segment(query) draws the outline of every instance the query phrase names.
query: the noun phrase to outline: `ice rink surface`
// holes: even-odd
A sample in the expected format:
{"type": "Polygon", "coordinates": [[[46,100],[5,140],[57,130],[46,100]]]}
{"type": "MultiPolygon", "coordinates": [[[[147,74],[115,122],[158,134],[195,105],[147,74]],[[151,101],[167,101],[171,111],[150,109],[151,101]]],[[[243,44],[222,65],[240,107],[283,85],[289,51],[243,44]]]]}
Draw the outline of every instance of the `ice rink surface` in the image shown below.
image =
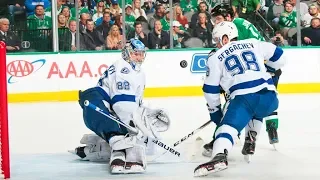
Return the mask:
{"type": "MultiPolygon", "coordinates": [[[[269,145],[265,125],[258,140],[256,152],[250,164],[245,163],[241,152],[241,144],[237,145],[229,154],[229,169],[207,177],[193,178],[193,171],[196,166],[210,159],[201,156],[202,144],[211,140],[214,127],[213,123],[197,134],[191,139],[179,145],[176,149],[184,154],[183,158],[176,158],[167,154],[148,164],[147,173],[138,175],[110,175],[106,163],[95,163],[82,161],[66,151],[80,146],[79,142],[83,134],[91,133],[85,126],[82,119],[81,109],[77,102],[57,102],[24,104],[9,104],[10,147],[11,155],[11,168],[12,180],[79,180],[144,179],[148,180],[159,179],[177,179],[181,180],[198,179],[245,180],[302,180],[315,180],[320,179],[320,120],[319,116],[320,108],[320,94],[280,95],[279,120],[279,143],[276,151],[269,145]],[[195,137],[201,137],[204,141],[196,141],[195,137]]],[[[203,124],[209,119],[205,101],[203,97],[187,97],[183,98],[168,98],[146,99],[146,103],[154,107],[162,107],[169,111],[172,122],[170,130],[163,134],[163,142],[171,144],[203,124]]]]}

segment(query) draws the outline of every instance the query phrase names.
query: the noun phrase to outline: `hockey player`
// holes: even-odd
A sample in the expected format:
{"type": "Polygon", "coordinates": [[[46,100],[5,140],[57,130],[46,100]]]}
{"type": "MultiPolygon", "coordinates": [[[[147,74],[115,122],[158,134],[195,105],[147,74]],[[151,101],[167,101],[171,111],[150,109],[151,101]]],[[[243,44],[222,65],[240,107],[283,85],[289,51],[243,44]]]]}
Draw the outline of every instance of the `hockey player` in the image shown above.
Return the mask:
{"type": "MultiPolygon", "coordinates": [[[[215,24],[217,24],[223,21],[228,21],[232,22],[236,25],[238,32],[238,40],[243,40],[247,39],[254,38],[258,40],[264,41],[264,39],[260,34],[256,27],[253,24],[246,20],[241,18],[234,18],[234,12],[231,6],[227,4],[220,4],[222,5],[217,5],[211,12],[212,17],[214,20],[215,24]]],[[[279,142],[278,137],[277,129],[278,127],[278,114],[276,110],[275,112],[273,112],[263,120],[267,121],[266,122],[266,131],[268,132],[269,142],[269,143],[274,145],[274,144],[279,142]]],[[[266,70],[271,73],[274,84],[277,87],[280,75],[282,73],[280,69],[274,72],[271,68],[266,70]]],[[[212,147],[214,140],[214,138],[212,141],[204,145],[203,155],[209,157],[211,157],[212,151],[212,147]]],[[[248,139],[247,137],[246,141],[250,141],[249,137],[248,139]]],[[[254,124],[257,125],[257,123],[254,124]]]]}
{"type": "MultiPolygon", "coordinates": [[[[195,168],[194,173],[195,176],[203,176],[208,174],[226,169],[228,165],[227,157],[238,135],[245,126],[250,125],[249,121],[255,119],[253,123],[259,122],[261,126],[262,119],[270,114],[278,108],[278,100],[276,90],[270,73],[266,72],[266,66],[275,71],[280,68],[285,64],[285,59],[283,55],[283,50],[270,43],[265,42],[252,39],[237,41],[238,33],[236,26],[233,23],[225,21],[216,25],[212,33],[213,38],[217,44],[219,50],[213,54],[209,54],[207,64],[207,74],[203,87],[205,97],[209,106],[210,118],[219,127],[215,134],[215,140],[213,144],[212,158],[209,162],[202,164],[195,168]],[[230,100],[226,106],[223,114],[220,107],[220,85],[226,93],[230,95],[230,100]]],[[[246,141],[243,149],[248,154],[253,154],[255,149],[255,141],[257,140],[254,137],[250,143],[246,141]]],[[[258,135],[261,127],[253,126],[249,126],[246,137],[251,137],[252,134],[258,135]]]]}
{"type": "MultiPolygon", "coordinates": [[[[85,125],[97,135],[108,143],[111,149],[110,163],[110,170],[112,174],[133,173],[140,173],[146,171],[146,157],[145,150],[147,141],[159,138],[158,132],[162,132],[168,129],[170,120],[167,114],[163,110],[157,109],[151,109],[143,106],[142,101],[145,84],[145,75],[142,70],[141,66],[145,58],[145,46],[140,40],[132,39],[127,42],[122,50],[122,59],[117,61],[107,69],[100,79],[97,86],[83,91],[79,91],[79,103],[83,110],[83,117],[85,125]],[[121,125],[114,121],[83,105],[85,100],[89,100],[98,107],[109,114],[118,118],[124,123],[138,129],[139,134],[131,132],[121,125]]],[[[84,148],[78,150],[77,154],[85,157],[91,153],[84,148]]],[[[93,140],[88,137],[85,141],[91,141],[91,145],[95,141],[97,146],[101,147],[101,140],[93,140]]],[[[95,152],[96,156],[102,155],[95,152]]]]}

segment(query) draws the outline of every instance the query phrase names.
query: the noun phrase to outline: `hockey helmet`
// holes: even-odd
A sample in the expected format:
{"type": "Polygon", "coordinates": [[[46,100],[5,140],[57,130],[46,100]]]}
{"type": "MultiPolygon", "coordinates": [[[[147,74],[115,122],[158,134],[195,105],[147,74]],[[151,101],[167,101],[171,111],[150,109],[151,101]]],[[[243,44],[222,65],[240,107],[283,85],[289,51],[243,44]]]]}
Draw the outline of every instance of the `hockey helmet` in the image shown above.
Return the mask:
{"type": "Polygon", "coordinates": [[[145,46],[140,40],[131,38],[129,41],[127,41],[123,49],[122,50],[122,58],[129,63],[133,68],[135,70],[139,71],[142,63],[143,63],[146,56],[146,48],[145,46]]]}

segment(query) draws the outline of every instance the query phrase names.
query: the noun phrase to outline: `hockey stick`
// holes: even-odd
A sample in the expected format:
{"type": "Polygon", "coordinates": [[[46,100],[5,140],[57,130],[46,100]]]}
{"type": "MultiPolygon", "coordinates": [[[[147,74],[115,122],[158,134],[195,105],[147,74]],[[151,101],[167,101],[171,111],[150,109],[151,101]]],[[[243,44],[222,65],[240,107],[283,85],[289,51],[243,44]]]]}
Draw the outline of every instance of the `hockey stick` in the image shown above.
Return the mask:
{"type": "MultiPolygon", "coordinates": [[[[198,128],[182,138],[176,142],[174,143],[173,147],[175,147],[179,145],[180,144],[194,135],[204,128],[212,122],[210,119],[209,121],[208,121],[204,124],[198,128]]],[[[157,159],[167,153],[169,151],[166,151],[161,154],[152,159],[151,161],[153,161],[157,159]]]]}
{"type": "MultiPolygon", "coordinates": [[[[136,133],[138,133],[138,131],[137,129],[126,124],[120,121],[120,120],[113,116],[109,114],[108,114],[103,110],[91,103],[87,100],[85,100],[84,103],[85,106],[90,108],[103,115],[107,117],[121,125],[132,131],[136,133]]],[[[180,152],[179,152],[162,142],[158,140],[152,140],[152,142],[156,144],[162,148],[166,150],[166,152],[169,152],[174,155],[180,157],[180,152]]]]}

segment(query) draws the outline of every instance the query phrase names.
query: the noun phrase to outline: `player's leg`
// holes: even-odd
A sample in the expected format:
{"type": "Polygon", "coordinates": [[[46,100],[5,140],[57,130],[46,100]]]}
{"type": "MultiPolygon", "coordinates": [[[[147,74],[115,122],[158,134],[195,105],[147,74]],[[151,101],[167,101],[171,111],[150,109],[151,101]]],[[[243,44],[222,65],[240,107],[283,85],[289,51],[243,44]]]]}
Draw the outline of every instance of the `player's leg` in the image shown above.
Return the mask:
{"type": "MultiPolygon", "coordinates": [[[[266,131],[268,132],[269,142],[271,144],[277,143],[279,142],[277,129],[278,129],[279,122],[278,118],[278,114],[277,110],[273,112],[265,118],[266,126],[266,131]]],[[[272,77],[275,87],[277,88],[279,80],[281,74],[281,70],[277,70],[272,77]]]]}
{"type": "Polygon", "coordinates": [[[227,168],[228,164],[227,157],[228,153],[232,148],[236,139],[238,138],[238,135],[241,131],[248,123],[252,118],[253,111],[251,109],[249,105],[248,107],[247,101],[244,96],[237,96],[233,99],[229,101],[231,102],[225,107],[226,111],[222,120],[215,134],[215,140],[213,144],[212,150],[212,160],[208,162],[198,166],[195,170],[195,176],[203,176],[215,172],[220,171],[227,168]]]}
{"type": "Polygon", "coordinates": [[[85,124],[88,128],[94,132],[99,136],[108,142],[111,148],[110,167],[111,173],[132,173],[143,172],[145,169],[143,162],[144,162],[144,150],[143,146],[137,145],[136,137],[129,134],[126,128],[120,125],[111,119],[83,105],[84,100],[88,100],[107,113],[109,113],[109,109],[105,105],[103,96],[100,92],[98,88],[91,88],[83,92],[79,92],[79,103],[83,110],[83,117],[85,124]]]}

